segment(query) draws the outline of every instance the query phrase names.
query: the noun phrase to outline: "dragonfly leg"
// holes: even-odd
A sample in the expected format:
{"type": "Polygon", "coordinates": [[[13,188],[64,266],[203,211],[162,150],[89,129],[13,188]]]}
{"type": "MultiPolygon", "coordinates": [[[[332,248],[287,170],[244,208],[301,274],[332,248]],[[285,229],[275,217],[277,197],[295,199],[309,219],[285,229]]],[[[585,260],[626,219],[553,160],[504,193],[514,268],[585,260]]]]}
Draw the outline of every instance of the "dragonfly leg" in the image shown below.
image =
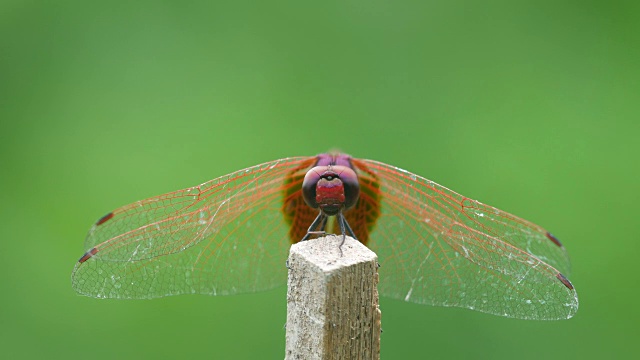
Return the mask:
{"type": "Polygon", "coordinates": [[[347,222],[342,213],[341,211],[338,215],[338,220],[342,234],[342,240],[339,246],[339,248],[341,256],[343,255],[342,250],[342,248],[341,248],[344,243],[346,239],[346,234],[345,227],[349,228],[351,234],[353,233],[350,228],[347,222]]]}
{"type": "Polygon", "coordinates": [[[346,228],[347,232],[348,235],[357,240],[358,240],[356,236],[346,219],[346,218],[343,217],[342,214],[341,215],[343,218],[344,224],[346,228]]]}
{"type": "Polygon", "coordinates": [[[342,254],[342,250],[341,248],[344,243],[346,239],[346,235],[348,235],[357,240],[357,238],[355,234],[343,214],[340,212],[338,216],[338,219],[343,237],[341,244],[339,246],[340,251],[342,254]]]}
{"type": "Polygon", "coordinates": [[[303,241],[309,240],[311,235],[318,234],[325,234],[325,228],[327,220],[327,216],[323,213],[321,212],[316,218],[313,222],[308,229],[307,234],[300,240],[303,241]],[[320,224],[319,229],[321,230],[317,231],[314,231],[315,228],[319,226],[317,225],[320,224]]]}
{"type": "Polygon", "coordinates": [[[325,230],[328,219],[328,216],[326,215],[325,214],[321,225],[319,231],[319,233],[325,234],[325,230]]]}

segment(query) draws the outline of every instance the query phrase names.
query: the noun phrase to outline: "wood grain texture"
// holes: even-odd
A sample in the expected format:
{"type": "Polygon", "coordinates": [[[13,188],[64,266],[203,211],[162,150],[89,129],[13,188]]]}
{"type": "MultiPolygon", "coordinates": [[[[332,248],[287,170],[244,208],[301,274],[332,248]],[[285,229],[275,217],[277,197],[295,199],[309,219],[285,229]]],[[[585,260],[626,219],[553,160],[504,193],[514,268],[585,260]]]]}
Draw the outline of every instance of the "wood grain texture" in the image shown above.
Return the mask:
{"type": "Polygon", "coordinates": [[[288,280],[286,338],[286,359],[379,359],[381,315],[379,308],[377,285],[378,281],[378,263],[376,254],[358,241],[348,237],[342,247],[342,256],[339,247],[342,237],[333,235],[294,244],[291,248],[288,263],[289,271],[288,280]]]}

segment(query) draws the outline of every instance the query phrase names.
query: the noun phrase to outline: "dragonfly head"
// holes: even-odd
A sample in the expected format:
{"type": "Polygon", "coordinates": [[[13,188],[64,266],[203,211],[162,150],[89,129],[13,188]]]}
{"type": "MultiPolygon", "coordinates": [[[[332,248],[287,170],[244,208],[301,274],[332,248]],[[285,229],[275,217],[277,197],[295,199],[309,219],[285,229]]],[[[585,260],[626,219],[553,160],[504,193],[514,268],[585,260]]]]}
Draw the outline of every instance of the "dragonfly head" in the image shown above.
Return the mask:
{"type": "Polygon", "coordinates": [[[344,166],[336,165],[338,166],[317,166],[308,171],[304,178],[302,186],[303,198],[308,205],[313,208],[319,208],[328,215],[337,215],[340,211],[348,209],[354,206],[359,196],[359,187],[357,175],[351,168],[344,166]]]}

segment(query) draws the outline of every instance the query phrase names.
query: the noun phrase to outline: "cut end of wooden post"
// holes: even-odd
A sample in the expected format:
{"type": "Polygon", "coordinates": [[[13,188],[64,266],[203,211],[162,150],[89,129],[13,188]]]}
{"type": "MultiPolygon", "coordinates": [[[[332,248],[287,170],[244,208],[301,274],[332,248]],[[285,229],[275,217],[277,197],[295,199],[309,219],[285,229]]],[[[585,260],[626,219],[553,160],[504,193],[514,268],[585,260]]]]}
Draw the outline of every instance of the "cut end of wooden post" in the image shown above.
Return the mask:
{"type": "Polygon", "coordinates": [[[288,263],[289,270],[287,302],[286,345],[286,359],[379,359],[380,345],[380,326],[381,314],[379,308],[377,287],[378,279],[378,264],[376,254],[354,238],[347,237],[341,248],[342,236],[329,235],[325,237],[296,243],[291,248],[288,263]]]}

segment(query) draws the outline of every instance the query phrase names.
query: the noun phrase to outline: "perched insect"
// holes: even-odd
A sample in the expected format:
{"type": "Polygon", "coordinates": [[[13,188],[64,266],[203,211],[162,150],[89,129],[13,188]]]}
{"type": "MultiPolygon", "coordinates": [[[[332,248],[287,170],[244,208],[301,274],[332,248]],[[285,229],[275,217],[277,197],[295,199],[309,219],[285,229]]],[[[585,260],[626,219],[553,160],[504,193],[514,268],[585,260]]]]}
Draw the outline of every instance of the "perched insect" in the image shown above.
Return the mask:
{"type": "Polygon", "coordinates": [[[322,154],[317,156],[285,158],[248,168],[193,187],[147,199],[116,209],[98,220],[86,236],[86,252],[78,261],[72,275],[73,287],[81,294],[101,298],[151,298],[190,293],[223,295],[271,289],[286,282],[285,260],[291,243],[338,230],[340,234],[353,236],[377,253],[381,265],[379,289],[381,295],[422,304],[467,308],[498,315],[526,319],[563,319],[572,317],[578,309],[577,292],[565,276],[569,271],[569,257],[560,241],[543,228],[513,215],[458,194],[429,180],[396,167],[375,161],[358,159],[342,154],[322,154]]]}

